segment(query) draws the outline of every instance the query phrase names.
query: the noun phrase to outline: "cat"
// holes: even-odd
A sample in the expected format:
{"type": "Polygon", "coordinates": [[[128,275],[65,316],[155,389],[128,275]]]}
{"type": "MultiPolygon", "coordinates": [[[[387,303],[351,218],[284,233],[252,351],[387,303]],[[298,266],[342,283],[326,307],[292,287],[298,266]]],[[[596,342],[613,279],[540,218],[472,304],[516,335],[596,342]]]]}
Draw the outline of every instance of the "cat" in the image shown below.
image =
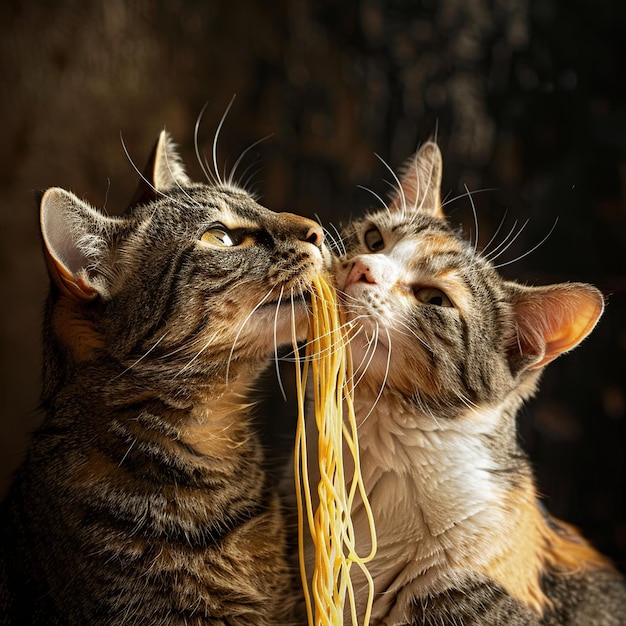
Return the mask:
{"type": "MultiPolygon", "coordinates": [[[[491,262],[447,224],[441,205],[442,156],[437,144],[429,140],[406,165],[389,205],[351,222],[343,233],[343,248],[336,256],[334,274],[350,335],[356,379],[355,402],[363,479],[376,523],[378,551],[369,566],[375,585],[371,625],[540,626],[614,626],[626,624],[626,586],[617,571],[570,526],[551,517],[538,501],[530,464],[516,437],[516,411],[535,392],[542,369],[561,354],[575,347],[593,328],[604,309],[603,295],[591,285],[572,283],[531,288],[502,278],[491,262]]],[[[362,542],[359,553],[369,553],[368,527],[362,503],[356,505],[351,519],[362,542]]],[[[355,574],[357,605],[362,620],[367,592],[365,582],[355,574]]],[[[310,564],[312,545],[306,546],[310,564]]]]}
{"type": "Polygon", "coordinates": [[[235,184],[207,177],[207,183],[192,183],[169,133],[161,132],[135,202],[122,217],[109,217],[64,189],[50,188],[42,195],[40,208],[43,249],[52,282],[44,319],[43,423],[36,431],[1,509],[0,572],[0,624],[127,625],[288,625],[296,596],[286,552],[285,526],[275,487],[265,475],[263,453],[253,419],[254,385],[278,345],[291,344],[292,330],[302,340],[308,331],[306,289],[331,260],[320,225],[306,218],[267,210],[235,184]]]}

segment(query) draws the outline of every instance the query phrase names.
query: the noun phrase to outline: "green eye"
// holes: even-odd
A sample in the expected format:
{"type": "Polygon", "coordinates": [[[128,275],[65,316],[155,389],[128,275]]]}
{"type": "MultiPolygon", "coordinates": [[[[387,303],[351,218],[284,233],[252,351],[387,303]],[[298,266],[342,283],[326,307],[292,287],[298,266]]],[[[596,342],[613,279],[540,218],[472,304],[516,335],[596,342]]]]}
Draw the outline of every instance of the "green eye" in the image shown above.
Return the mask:
{"type": "Polygon", "coordinates": [[[235,231],[232,231],[220,225],[209,228],[201,235],[201,242],[211,245],[224,248],[238,246],[242,244],[245,238],[242,234],[235,231]]]}
{"type": "Polygon", "coordinates": [[[385,245],[383,237],[378,228],[372,227],[365,232],[364,236],[364,240],[365,244],[369,251],[373,252],[377,252],[383,250],[385,245]]]}
{"type": "Polygon", "coordinates": [[[452,302],[444,292],[436,288],[424,287],[422,288],[415,288],[413,292],[416,299],[423,304],[434,306],[449,307],[453,307],[452,302]]]}

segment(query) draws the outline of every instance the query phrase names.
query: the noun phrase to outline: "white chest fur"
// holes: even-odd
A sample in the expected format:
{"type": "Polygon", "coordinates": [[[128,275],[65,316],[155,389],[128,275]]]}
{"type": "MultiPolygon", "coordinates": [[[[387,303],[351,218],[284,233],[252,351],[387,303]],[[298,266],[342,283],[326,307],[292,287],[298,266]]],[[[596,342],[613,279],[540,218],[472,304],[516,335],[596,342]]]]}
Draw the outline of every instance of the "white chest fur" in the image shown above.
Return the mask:
{"type": "MultiPolygon", "coordinates": [[[[362,471],[375,519],[378,542],[377,556],[368,568],[375,582],[374,624],[389,613],[391,604],[400,607],[398,592],[409,585],[412,593],[432,593],[448,588],[465,568],[468,561],[478,566],[488,563],[501,548],[501,540],[497,535],[506,528],[508,515],[503,508],[503,488],[494,477],[495,464],[481,435],[494,432],[499,411],[468,412],[467,416],[454,421],[442,420],[407,413],[400,404],[386,403],[384,397],[359,429],[362,471]]],[[[367,523],[362,506],[356,506],[352,516],[357,536],[367,537],[367,523]]],[[[361,399],[356,415],[366,415],[370,410],[366,399],[361,399]]],[[[362,579],[357,585],[365,585],[362,579]]]]}

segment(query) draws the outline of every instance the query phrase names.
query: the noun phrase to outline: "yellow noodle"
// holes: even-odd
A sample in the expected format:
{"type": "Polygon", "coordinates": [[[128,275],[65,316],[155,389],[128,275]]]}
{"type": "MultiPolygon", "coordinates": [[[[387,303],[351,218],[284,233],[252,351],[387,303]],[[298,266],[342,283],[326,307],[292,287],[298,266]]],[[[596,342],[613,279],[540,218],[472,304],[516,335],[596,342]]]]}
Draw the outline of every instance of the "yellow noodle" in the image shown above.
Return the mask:
{"type": "Polygon", "coordinates": [[[358,626],[354,592],[350,575],[351,566],[356,565],[366,578],[369,589],[362,626],[369,624],[373,598],[373,581],[365,565],[375,556],[376,538],[373,518],[362,480],[354,410],[352,366],[347,338],[342,329],[335,291],[322,277],[314,281],[311,299],[312,313],[304,363],[300,362],[294,333],[293,339],[297,372],[296,380],[299,411],[296,436],[295,459],[296,489],[298,508],[298,534],[301,577],[306,601],[308,624],[312,626],[342,626],[347,600],[353,626],[358,626]],[[318,458],[320,478],[317,488],[319,503],[314,512],[309,479],[304,410],[306,380],[310,373],[312,381],[314,415],[318,432],[318,458]],[[350,515],[357,492],[361,500],[369,523],[371,550],[367,556],[359,556],[356,550],[356,538],[350,515]],[[315,547],[315,558],[310,580],[304,559],[304,544],[305,522],[315,547]],[[348,481],[344,472],[344,454],[350,454],[354,470],[353,475],[348,481]]]}

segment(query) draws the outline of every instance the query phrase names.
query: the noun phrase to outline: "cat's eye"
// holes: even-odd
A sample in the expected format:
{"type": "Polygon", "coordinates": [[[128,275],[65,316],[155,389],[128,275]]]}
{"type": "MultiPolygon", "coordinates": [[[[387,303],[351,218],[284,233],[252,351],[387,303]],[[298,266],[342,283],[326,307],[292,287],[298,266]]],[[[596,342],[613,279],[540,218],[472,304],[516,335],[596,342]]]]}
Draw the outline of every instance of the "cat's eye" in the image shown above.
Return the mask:
{"type": "Polygon", "coordinates": [[[220,225],[209,228],[202,234],[201,239],[202,242],[210,245],[227,248],[226,247],[240,246],[244,239],[243,235],[236,231],[232,231],[220,225]]]}
{"type": "Polygon", "coordinates": [[[440,289],[428,287],[420,287],[413,290],[414,295],[417,300],[423,304],[444,307],[453,307],[453,304],[446,294],[440,289]]]}
{"type": "Polygon", "coordinates": [[[369,251],[374,252],[378,252],[382,250],[385,245],[383,237],[378,228],[372,227],[365,232],[364,236],[364,240],[365,244],[369,251]]]}

